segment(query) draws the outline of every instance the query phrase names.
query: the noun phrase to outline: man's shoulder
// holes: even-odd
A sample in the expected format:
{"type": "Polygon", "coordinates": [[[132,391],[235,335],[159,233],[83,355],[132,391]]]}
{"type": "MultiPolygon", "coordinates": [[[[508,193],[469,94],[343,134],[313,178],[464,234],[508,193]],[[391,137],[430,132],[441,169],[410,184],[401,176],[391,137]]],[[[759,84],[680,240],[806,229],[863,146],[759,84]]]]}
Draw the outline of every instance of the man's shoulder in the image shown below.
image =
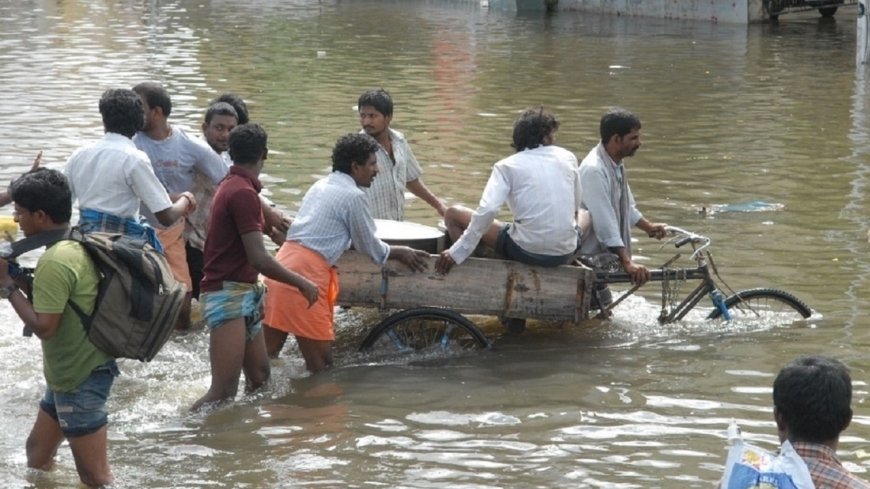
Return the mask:
{"type": "Polygon", "coordinates": [[[111,134],[95,142],[79,148],[72,154],[68,160],[69,163],[75,163],[82,160],[91,160],[97,156],[104,157],[108,155],[121,155],[120,163],[132,161],[138,161],[150,163],[150,160],[145,152],[138,148],[130,138],[118,135],[111,134]]]}
{"type": "Polygon", "coordinates": [[[327,192],[331,194],[338,194],[350,196],[358,196],[363,197],[366,195],[364,190],[356,185],[349,175],[339,172],[334,172],[326,177],[317,181],[311,188],[319,192],[327,192]]]}
{"type": "Polygon", "coordinates": [[[82,260],[87,257],[87,253],[82,244],[74,240],[61,240],[46,249],[38,261],[38,266],[53,266],[58,265],[67,266],[71,266],[77,263],[90,263],[82,260]]]}
{"type": "Polygon", "coordinates": [[[181,145],[198,149],[207,149],[217,155],[217,153],[210,147],[205,139],[198,137],[192,135],[190,129],[182,126],[177,126],[173,125],[173,136],[177,141],[181,145]]]}
{"type": "Polygon", "coordinates": [[[397,130],[391,127],[388,128],[391,138],[394,142],[396,141],[407,144],[407,140],[403,132],[397,130]]]}
{"type": "Polygon", "coordinates": [[[577,158],[575,154],[571,151],[564,147],[555,145],[551,145],[550,147],[553,152],[557,157],[576,162],[577,158]]]}
{"type": "Polygon", "coordinates": [[[599,173],[605,171],[604,160],[600,158],[596,146],[586,155],[580,163],[579,168],[581,174],[588,173],[599,173]]]}

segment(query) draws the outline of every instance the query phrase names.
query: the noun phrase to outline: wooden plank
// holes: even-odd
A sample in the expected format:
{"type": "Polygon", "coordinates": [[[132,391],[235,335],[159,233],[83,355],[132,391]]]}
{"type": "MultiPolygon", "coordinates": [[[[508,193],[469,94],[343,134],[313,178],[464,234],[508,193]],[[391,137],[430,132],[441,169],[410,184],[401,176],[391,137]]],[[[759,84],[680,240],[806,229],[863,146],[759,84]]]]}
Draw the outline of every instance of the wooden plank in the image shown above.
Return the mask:
{"type": "Polygon", "coordinates": [[[594,274],[591,269],[577,266],[565,266],[550,268],[534,267],[511,261],[482,258],[470,258],[461,265],[454,266],[448,275],[434,273],[434,264],[438,255],[431,255],[428,272],[414,273],[398,262],[389,261],[385,272],[366,256],[351,250],[342,256],[337,265],[340,285],[339,304],[347,306],[376,307],[391,309],[403,309],[425,306],[448,308],[464,314],[498,315],[508,317],[580,321],[587,318],[594,274]]]}

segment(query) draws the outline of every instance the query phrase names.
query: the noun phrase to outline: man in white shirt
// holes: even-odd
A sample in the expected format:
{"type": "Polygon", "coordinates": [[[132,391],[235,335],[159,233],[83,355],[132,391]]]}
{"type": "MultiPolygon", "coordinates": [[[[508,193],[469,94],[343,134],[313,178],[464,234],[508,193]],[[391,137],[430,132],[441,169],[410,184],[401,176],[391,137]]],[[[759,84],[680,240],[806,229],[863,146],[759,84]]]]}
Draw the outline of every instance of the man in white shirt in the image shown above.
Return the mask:
{"type": "Polygon", "coordinates": [[[554,144],[555,134],[560,122],[549,112],[539,107],[528,109],[521,114],[514,124],[512,145],[518,152],[496,163],[482,195],[479,207],[475,211],[462,207],[450,207],[445,214],[445,224],[454,244],[442,253],[436,263],[436,272],[447,273],[456,264],[460,264],[470,256],[480,242],[493,249],[505,258],[533,265],[554,266],[570,263],[579,245],[579,232],[576,226],[576,213],[581,200],[576,157],[569,151],[554,144]],[[495,219],[501,207],[506,201],[514,217],[513,223],[502,223],[495,219]]]}
{"type": "Polygon", "coordinates": [[[649,269],[632,261],[630,235],[632,225],[640,228],[650,236],[661,240],[666,234],[666,224],[650,222],[638,210],[625,175],[624,159],[633,155],[641,145],[640,136],[641,122],[637,116],[621,108],[613,108],[603,115],[600,122],[601,142],[584,157],[579,170],[580,180],[583,191],[581,208],[587,211],[591,220],[591,228],[583,234],[581,255],[588,256],[609,252],[617,255],[623,268],[631,277],[633,284],[642,284],[650,279],[649,269]]]}
{"type": "Polygon", "coordinates": [[[404,135],[390,127],[393,113],[393,102],[389,93],[382,89],[365,91],[358,99],[358,109],[362,131],[372,137],[378,142],[377,161],[379,169],[379,176],[366,191],[367,198],[372,217],[376,219],[403,220],[405,204],[404,190],[408,190],[434,208],[442,217],[447,208],[426,186],[421,179],[422,171],[404,135]]]}
{"type": "Polygon", "coordinates": [[[147,155],[136,148],[131,139],[144,125],[144,111],[140,97],[129,89],[109,89],[102,94],[99,107],[106,135],[97,143],[80,148],[68,160],[63,171],[69,182],[74,198],[78,200],[80,215],[79,224],[93,231],[121,232],[133,236],[147,239],[159,249],[160,245],[152,229],[140,223],[140,207],[144,207],[151,211],[159,223],[167,226],[173,224],[195,208],[195,200],[188,191],[173,203],[155,175],[147,155]]]}

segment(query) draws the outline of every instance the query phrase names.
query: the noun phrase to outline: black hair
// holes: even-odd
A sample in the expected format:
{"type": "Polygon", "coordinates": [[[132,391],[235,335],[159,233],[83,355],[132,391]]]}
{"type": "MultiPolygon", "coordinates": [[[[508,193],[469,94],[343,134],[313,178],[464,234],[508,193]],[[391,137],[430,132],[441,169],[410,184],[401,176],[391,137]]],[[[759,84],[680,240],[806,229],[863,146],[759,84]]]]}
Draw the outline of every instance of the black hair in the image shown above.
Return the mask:
{"type": "Polygon", "coordinates": [[[357,106],[360,111],[364,106],[370,106],[383,115],[388,117],[393,115],[393,102],[389,92],[381,88],[366,91],[359,97],[357,106]]]}
{"type": "Polygon", "coordinates": [[[144,98],[150,108],[161,107],[164,117],[169,117],[171,112],[172,106],[170,97],[167,91],[161,84],[154,82],[143,82],[133,87],[133,91],[144,98]]]}
{"type": "Polygon", "coordinates": [[[636,115],[624,109],[618,107],[614,107],[606,112],[602,117],[600,123],[600,130],[601,142],[606,145],[614,135],[623,136],[636,129],[641,129],[641,121],[636,115]]]}
{"type": "Polygon", "coordinates": [[[230,156],[235,164],[246,165],[250,165],[258,162],[264,155],[267,150],[267,133],[259,124],[253,123],[249,123],[236,126],[230,133],[228,143],[230,156]]]}
{"type": "Polygon", "coordinates": [[[224,102],[215,102],[209,106],[206,112],[204,120],[207,126],[210,123],[214,116],[221,115],[234,117],[239,123],[239,117],[237,112],[231,104],[224,102]]]}
{"type": "Polygon", "coordinates": [[[355,161],[358,164],[365,164],[371,154],[377,152],[379,146],[376,140],[367,134],[361,133],[350,133],[340,137],[335,144],[332,154],[332,171],[340,171],[347,174],[351,174],[352,165],[355,161]]]}
{"type": "Polygon", "coordinates": [[[144,108],[140,96],[131,90],[127,89],[108,89],[102,95],[99,102],[99,107],[105,131],[120,134],[131,138],[144,127],[144,108]]]}
{"type": "Polygon", "coordinates": [[[513,134],[513,142],[511,146],[518,152],[527,149],[534,149],[544,144],[544,139],[556,132],[559,127],[559,122],[553,114],[539,106],[540,107],[530,108],[523,111],[514,123],[513,134]]]}
{"type": "Polygon", "coordinates": [[[837,439],[840,433],[849,425],[852,415],[851,404],[852,390],[851,381],[848,369],[844,364],[834,359],[818,356],[801,356],[779,371],[773,385],[773,401],[776,410],[787,426],[791,440],[822,443],[837,439]]]}
{"type": "Polygon", "coordinates": [[[246,124],[249,122],[249,114],[247,106],[243,99],[237,94],[230,92],[226,92],[217,97],[210,102],[210,106],[220,102],[224,102],[230,104],[235,109],[239,125],[246,124]]]}
{"type": "Polygon", "coordinates": [[[63,173],[54,169],[40,167],[24,174],[11,183],[10,194],[14,203],[30,212],[42,211],[51,218],[54,223],[59,224],[69,223],[72,209],[72,194],[67,180],[63,173]]]}

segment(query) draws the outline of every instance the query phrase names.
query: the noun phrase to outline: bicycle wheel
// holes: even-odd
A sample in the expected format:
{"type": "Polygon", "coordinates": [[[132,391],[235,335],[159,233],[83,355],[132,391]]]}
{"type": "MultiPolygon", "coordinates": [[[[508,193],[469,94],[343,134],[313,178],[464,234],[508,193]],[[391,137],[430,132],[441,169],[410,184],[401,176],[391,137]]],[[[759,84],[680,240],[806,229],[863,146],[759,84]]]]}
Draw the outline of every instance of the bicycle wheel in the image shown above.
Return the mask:
{"type": "MultiPolygon", "coordinates": [[[[733,319],[744,318],[748,319],[757,318],[771,318],[790,320],[804,319],[810,317],[812,313],[811,309],[802,301],[793,295],[782,290],[766,288],[758,288],[740,291],[726,299],[725,304],[733,319]]],[[[708,315],[708,319],[717,319],[721,317],[721,313],[717,308],[708,315]]]]}
{"type": "Polygon", "coordinates": [[[490,344],[486,336],[471,322],[462,315],[451,310],[429,307],[422,307],[402,311],[388,317],[374,327],[361,344],[360,351],[370,351],[374,350],[401,353],[434,352],[456,350],[476,350],[488,348],[490,344]]]}

